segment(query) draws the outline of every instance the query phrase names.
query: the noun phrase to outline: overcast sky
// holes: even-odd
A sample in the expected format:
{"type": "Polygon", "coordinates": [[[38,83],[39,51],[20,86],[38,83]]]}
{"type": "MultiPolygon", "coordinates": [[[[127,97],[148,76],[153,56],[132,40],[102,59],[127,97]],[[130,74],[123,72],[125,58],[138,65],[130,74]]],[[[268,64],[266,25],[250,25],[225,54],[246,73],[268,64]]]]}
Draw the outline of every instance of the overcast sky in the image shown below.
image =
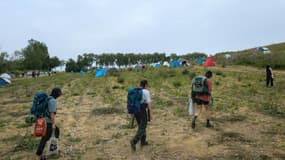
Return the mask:
{"type": "Polygon", "coordinates": [[[239,50],[249,48],[285,41],[285,0],[1,0],[0,7],[0,51],[7,51],[10,55],[16,50],[20,50],[28,45],[28,40],[32,38],[45,43],[48,47],[50,56],[57,56],[58,58],[66,60],[70,58],[77,59],[77,55],[85,53],[115,53],[119,52],[128,53],[132,52],[137,53],[144,53],[163,52],[167,54],[173,53],[182,54],[196,52],[203,52],[210,55],[218,52],[239,50]]]}

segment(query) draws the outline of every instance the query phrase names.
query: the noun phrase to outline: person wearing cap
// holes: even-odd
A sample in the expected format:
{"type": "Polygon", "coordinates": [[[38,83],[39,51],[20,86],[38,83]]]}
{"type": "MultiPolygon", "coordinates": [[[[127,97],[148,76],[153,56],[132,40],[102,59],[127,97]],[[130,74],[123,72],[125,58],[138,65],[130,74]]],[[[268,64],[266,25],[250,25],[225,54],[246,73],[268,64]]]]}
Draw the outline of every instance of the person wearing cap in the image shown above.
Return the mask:
{"type": "Polygon", "coordinates": [[[56,99],[62,95],[62,92],[60,88],[53,88],[51,93],[49,97],[47,110],[48,110],[47,118],[46,116],[45,118],[47,122],[47,124],[46,135],[43,137],[41,139],[37,149],[36,153],[39,157],[40,160],[44,160],[45,158],[42,154],[46,143],[50,138],[52,134],[53,131],[54,133],[56,138],[59,138],[59,129],[56,125],[55,117],[56,113],[57,107],[56,99]]]}
{"type": "Polygon", "coordinates": [[[135,151],[136,151],[136,145],[140,140],[142,146],[148,145],[148,143],[146,140],[146,134],[147,122],[152,120],[151,100],[151,98],[149,90],[147,89],[146,88],[148,84],[147,80],[142,80],[140,83],[140,88],[142,88],[143,96],[142,95],[141,107],[141,111],[139,114],[135,115],[136,120],[138,125],[138,129],[135,135],[130,142],[132,150],[135,151]]]}

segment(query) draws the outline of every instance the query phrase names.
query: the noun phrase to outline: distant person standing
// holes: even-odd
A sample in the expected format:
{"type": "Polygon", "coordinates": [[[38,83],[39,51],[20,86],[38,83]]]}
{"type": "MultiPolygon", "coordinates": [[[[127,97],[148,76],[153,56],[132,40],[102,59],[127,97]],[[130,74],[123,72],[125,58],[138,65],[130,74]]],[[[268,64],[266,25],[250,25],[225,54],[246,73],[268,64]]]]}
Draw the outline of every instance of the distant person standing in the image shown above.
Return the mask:
{"type": "Polygon", "coordinates": [[[213,127],[211,123],[210,122],[210,106],[212,87],[212,83],[210,79],[212,77],[212,73],[211,71],[207,71],[205,74],[205,76],[198,76],[192,79],[192,89],[191,96],[194,103],[197,104],[197,108],[195,112],[195,115],[192,120],[192,128],[194,129],[196,125],[196,121],[202,110],[202,106],[204,106],[206,111],[206,127],[213,127]]]}
{"type": "Polygon", "coordinates": [[[266,69],[266,86],[269,87],[269,84],[272,88],[273,84],[274,77],[273,74],[272,69],[269,64],[268,66],[267,64],[266,69]]]}

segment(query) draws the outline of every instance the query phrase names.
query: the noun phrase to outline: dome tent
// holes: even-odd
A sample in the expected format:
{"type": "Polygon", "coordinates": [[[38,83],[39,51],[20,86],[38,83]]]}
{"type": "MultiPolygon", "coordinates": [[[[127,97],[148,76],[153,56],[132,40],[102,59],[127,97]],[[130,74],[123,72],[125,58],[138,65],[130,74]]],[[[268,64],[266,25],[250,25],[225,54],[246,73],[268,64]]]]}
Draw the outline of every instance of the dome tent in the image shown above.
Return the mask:
{"type": "Polygon", "coordinates": [[[11,84],[11,81],[8,79],[1,77],[0,78],[0,87],[3,86],[10,84],[11,84]]]}
{"type": "Polygon", "coordinates": [[[208,67],[216,66],[215,65],[215,57],[213,56],[209,57],[208,57],[203,66],[208,67]]]}

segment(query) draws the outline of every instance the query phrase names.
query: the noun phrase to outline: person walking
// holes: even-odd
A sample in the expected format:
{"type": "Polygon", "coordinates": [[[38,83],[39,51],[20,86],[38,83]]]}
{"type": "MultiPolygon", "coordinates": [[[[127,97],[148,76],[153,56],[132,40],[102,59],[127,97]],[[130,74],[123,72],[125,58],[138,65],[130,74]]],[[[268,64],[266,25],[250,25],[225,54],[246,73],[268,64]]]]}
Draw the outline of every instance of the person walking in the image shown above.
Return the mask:
{"type": "Polygon", "coordinates": [[[266,69],[266,86],[269,87],[269,84],[272,88],[273,84],[274,77],[273,74],[272,69],[269,64],[268,66],[267,64],[266,69]]]}
{"type": "Polygon", "coordinates": [[[51,94],[50,93],[50,98],[48,102],[48,108],[47,106],[48,113],[45,117],[45,118],[47,122],[47,127],[45,136],[41,138],[40,142],[37,149],[36,154],[39,158],[41,160],[45,160],[46,158],[42,154],[47,141],[51,138],[53,131],[56,138],[59,138],[59,133],[60,133],[59,129],[56,125],[55,117],[57,109],[57,106],[56,99],[62,95],[62,92],[60,88],[53,88],[51,94]]]}
{"type": "Polygon", "coordinates": [[[192,88],[191,97],[193,101],[197,106],[196,111],[195,109],[195,114],[192,120],[192,124],[191,126],[194,130],[196,126],[196,121],[202,110],[202,106],[204,106],[206,111],[206,127],[213,127],[213,126],[210,122],[210,105],[212,88],[212,84],[211,80],[210,80],[212,76],[212,72],[211,71],[207,71],[205,74],[205,76],[199,76],[195,77],[192,81],[192,88]]]}
{"type": "Polygon", "coordinates": [[[147,89],[148,81],[146,80],[141,80],[139,89],[140,88],[142,89],[142,93],[141,110],[138,114],[134,115],[136,119],[138,126],[137,132],[130,142],[132,150],[132,151],[136,151],[136,145],[140,140],[142,146],[148,145],[148,143],[146,140],[146,134],[147,122],[152,120],[152,115],[151,102],[151,98],[149,90],[147,89]]]}

